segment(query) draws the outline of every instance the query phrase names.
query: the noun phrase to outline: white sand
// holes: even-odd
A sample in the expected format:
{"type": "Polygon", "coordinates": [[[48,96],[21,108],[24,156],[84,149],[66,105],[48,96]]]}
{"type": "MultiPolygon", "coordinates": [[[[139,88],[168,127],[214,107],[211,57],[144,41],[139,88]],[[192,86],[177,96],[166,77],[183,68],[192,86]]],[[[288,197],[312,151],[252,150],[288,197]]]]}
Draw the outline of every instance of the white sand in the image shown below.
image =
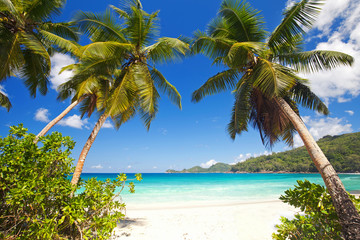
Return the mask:
{"type": "Polygon", "coordinates": [[[180,204],[175,206],[171,205],[131,206],[127,206],[127,216],[125,220],[120,223],[116,229],[116,239],[139,240],[203,240],[234,240],[238,239],[251,240],[264,240],[271,239],[271,235],[275,230],[275,224],[279,223],[280,216],[290,217],[298,210],[278,200],[273,201],[233,203],[226,203],[206,204],[202,205],[189,203],[180,204]]]}

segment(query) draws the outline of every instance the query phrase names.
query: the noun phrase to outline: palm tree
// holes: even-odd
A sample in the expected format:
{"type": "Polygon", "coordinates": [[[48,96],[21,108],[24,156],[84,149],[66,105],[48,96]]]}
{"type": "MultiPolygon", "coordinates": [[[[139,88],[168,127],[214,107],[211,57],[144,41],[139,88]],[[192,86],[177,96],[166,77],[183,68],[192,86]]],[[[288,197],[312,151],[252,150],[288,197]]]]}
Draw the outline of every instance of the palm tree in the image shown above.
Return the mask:
{"type": "Polygon", "coordinates": [[[80,30],[89,35],[93,43],[87,50],[79,64],[84,64],[84,71],[74,77],[80,79],[89,74],[95,74],[106,79],[112,79],[107,96],[98,99],[98,109],[101,115],[86,143],[81,153],[71,182],[76,185],[80,177],[85,159],[101,127],[109,116],[118,128],[138,113],[148,129],[158,110],[159,90],[164,92],[174,104],[181,108],[181,98],[178,92],[155,67],[155,63],[171,62],[184,56],[188,50],[188,43],[178,38],[165,37],[154,40],[158,33],[157,17],[158,12],[149,14],[142,10],[141,2],[135,0],[126,2],[123,9],[111,6],[120,21],[115,20],[112,12],[108,11],[101,15],[90,13],[80,13],[76,19],[80,30]]]}
{"type": "Polygon", "coordinates": [[[265,145],[270,147],[279,140],[283,140],[291,146],[293,142],[293,134],[295,130],[299,133],[312,159],[326,184],[342,226],[345,239],[357,239],[360,235],[360,217],[354,205],[334,169],[314,140],[305,126],[299,115],[298,104],[324,114],[328,114],[328,109],[323,103],[310,89],[307,85],[307,80],[298,76],[297,72],[313,72],[323,70],[329,70],[341,65],[351,65],[354,59],[350,56],[339,52],[329,51],[302,51],[303,36],[306,29],[310,28],[320,9],[321,0],[303,0],[295,4],[284,12],[284,17],[279,26],[269,35],[263,30],[263,22],[257,11],[244,1],[232,0],[223,0],[218,15],[208,26],[207,32],[197,32],[192,49],[194,53],[202,53],[214,60],[214,63],[228,67],[228,69],[210,78],[197,90],[193,94],[193,101],[197,102],[206,96],[230,89],[234,91],[235,99],[231,120],[228,126],[228,132],[233,139],[247,129],[248,124],[252,124],[254,128],[259,130],[262,141],[265,145]]]}
{"type": "MultiPolygon", "coordinates": [[[[14,0],[0,0],[0,83],[9,77],[18,75],[24,82],[30,92],[31,96],[35,97],[37,90],[43,95],[47,93],[48,78],[51,67],[50,55],[56,50],[67,51],[76,48],[77,44],[73,41],[78,41],[78,36],[71,27],[72,23],[55,23],[51,22],[51,16],[59,14],[66,1],[62,0],[15,1],[14,0]]],[[[0,92],[0,105],[7,108],[9,110],[11,106],[10,102],[6,95],[0,92]]]]}

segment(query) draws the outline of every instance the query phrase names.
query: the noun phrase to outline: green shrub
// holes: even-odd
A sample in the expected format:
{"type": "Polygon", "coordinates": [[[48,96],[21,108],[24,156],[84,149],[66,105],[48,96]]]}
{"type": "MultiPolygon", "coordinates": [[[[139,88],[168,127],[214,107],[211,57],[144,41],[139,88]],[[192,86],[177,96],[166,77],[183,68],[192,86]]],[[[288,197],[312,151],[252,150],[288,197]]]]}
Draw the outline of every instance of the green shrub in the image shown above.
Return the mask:
{"type": "MultiPolygon", "coordinates": [[[[69,177],[73,170],[72,164],[73,159],[69,157],[75,143],[68,137],[64,137],[59,133],[54,133],[40,139],[38,144],[33,143],[35,135],[27,133],[27,129],[20,125],[11,127],[9,136],[0,139],[0,239],[106,239],[110,236],[119,219],[123,219],[125,204],[120,201],[119,195],[125,185],[126,175],[121,173],[116,180],[99,181],[93,178],[86,181],[80,181],[77,187],[72,186],[69,177]],[[81,192],[71,197],[73,192],[81,192]],[[115,188],[121,188],[116,194],[115,188]]],[[[129,183],[130,191],[134,193],[134,183],[129,183]]],[[[137,179],[141,181],[141,175],[136,175],[137,179]]]]}
{"type": "MultiPolygon", "coordinates": [[[[281,224],[276,226],[277,232],[272,235],[273,239],[280,240],[291,239],[289,240],[302,239],[313,239],[332,240],[343,239],[341,235],[341,227],[330,196],[323,186],[309,182],[308,180],[303,181],[297,181],[298,185],[293,189],[286,190],[285,195],[280,197],[280,200],[293,206],[300,209],[303,212],[295,214],[294,219],[289,219],[281,216],[281,224]]],[[[350,196],[351,200],[354,202],[358,210],[360,209],[360,200],[351,195],[350,196]]]]}

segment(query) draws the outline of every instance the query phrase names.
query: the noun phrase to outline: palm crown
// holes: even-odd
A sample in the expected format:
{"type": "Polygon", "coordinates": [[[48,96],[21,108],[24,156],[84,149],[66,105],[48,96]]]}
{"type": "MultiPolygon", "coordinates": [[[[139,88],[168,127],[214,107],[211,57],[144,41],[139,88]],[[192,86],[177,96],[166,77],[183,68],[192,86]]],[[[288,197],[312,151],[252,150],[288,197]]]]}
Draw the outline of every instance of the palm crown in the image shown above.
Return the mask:
{"type": "MultiPolygon", "coordinates": [[[[0,0],[0,42],[1,46],[0,53],[0,82],[11,76],[17,75],[24,80],[25,84],[29,90],[31,95],[35,97],[38,89],[41,94],[46,94],[51,65],[50,56],[54,50],[65,51],[77,46],[75,42],[78,38],[76,34],[73,30],[70,23],[55,23],[51,22],[51,16],[59,14],[66,0],[50,0],[28,1],[0,0]]],[[[1,105],[9,109],[11,105],[9,100],[4,94],[0,93],[1,105]]]]}
{"type": "Polygon", "coordinates": [[[103,111],[113,118],[117,127],[139,112],[148,129],[158,109],[159,90],[168,95],[171,101],[181,108],[181,97],[175,87],[171,85],[155,66],[156,63],[163,63],[176,60],[184,56],[189,48],[188,43],[178,38],[172,38],[166,37],[155,39],[158,34],[157,16],[158,12],[149,14],[142,10],[140,1],[131,1],[125,3],[122,9],[111,6],[117,18],[113,16],[113,12],[109,10],[102,14],[97,14],[82,12],[77,15],[76,19],[80,30],[89,35],[92,43],[80,49],[80,70],[76,72],[72,80],[80,83],[91,78],[108,81],[108,88],[97,101],[97,106],[99,110],[103,111]]]}
{"type": "Polygon", "coordinates": [[[197,90],[193,94],[193,101],[199,101],[204,97],[228,89],[234,90],[235,101],[230,122],[228,126],[228,132],[233,139],[243,131],[247,131],[248,122],[259,130],[263,143],[270,147],[280,139],[292,146],[294,129],[293,125],[280,108],[276,102],[278,98],[284,99],[298,115],[297,103],[324,114],[328,114],[328,109],[324,104],[310,89],[307,85],[307,80],[297,76],[298,72],[310,72],[331,69],[339,65],[351,65],[353,61],[351,56],[336,51],[302,51],[303,35],[306,29],[311,27],[318,12],[321,1],[317,0],[303,0],[289,8],[285,10],[283,19],[279,26],[269,35],[264,29],[264,24],[258,11],[254,10],[246,1],[230,0],[223,0],[218,15],[209,25],[206,32],[196,32],[194,44],[192,49],[194,53],[202,53],[212,59],[215,64],[226,65],[229,69],[219,73],[209,79],[197,90]]]}

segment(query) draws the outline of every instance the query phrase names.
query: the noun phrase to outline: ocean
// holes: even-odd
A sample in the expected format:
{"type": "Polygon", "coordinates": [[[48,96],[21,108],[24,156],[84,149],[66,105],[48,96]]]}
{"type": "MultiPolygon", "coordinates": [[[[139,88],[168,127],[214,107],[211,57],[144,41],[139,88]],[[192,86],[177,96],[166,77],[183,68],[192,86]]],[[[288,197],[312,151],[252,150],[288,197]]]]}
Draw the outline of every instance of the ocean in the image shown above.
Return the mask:
{"type": "MultiPolygon", "coordinates": [[[[320,174],[280,174],[272,173],[262,174],[258,173],[238,174],[214,173],[199,173],[177,174],[153,173],[142,173],[143,180],[140,182],[134,180],[135,186],[135,193],[130,194],[126,187],[120,195],[125,203],[134,205],[141,204],[183,203],[191,202],[200,204],[204,202],[212,203],[221,202],[226,202],[233,203],[238,202],[261,201],[274,200],[279,199],[280,195],[284,194],[284,191],[294,186],[297,180],[302,180],[306,179],[313,183],[324,184],[320,174]]],[[[340,177],[347,191],[356,191],[360,190],[360,174],[339,174],[340,177]]],[[[85,180],[95,176],[98,180],[115,179],[118,175],[114,173],[82,173],[81,178],[85,180]]],[[[135,179],[134,174],[127,174],[129,179],[135,179]]]]}

